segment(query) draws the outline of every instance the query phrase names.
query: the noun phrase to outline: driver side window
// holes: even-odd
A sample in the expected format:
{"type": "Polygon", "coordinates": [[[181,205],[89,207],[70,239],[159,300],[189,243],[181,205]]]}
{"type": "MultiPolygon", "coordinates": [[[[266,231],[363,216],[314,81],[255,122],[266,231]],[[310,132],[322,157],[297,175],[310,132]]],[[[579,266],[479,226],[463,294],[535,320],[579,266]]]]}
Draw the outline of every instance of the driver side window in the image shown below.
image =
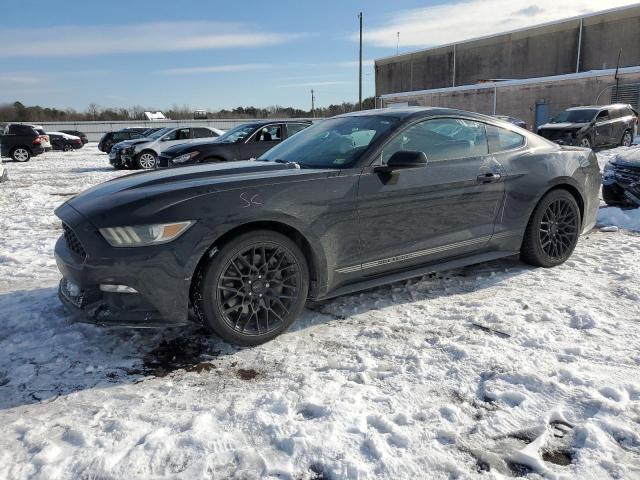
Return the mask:
{"type": "Polygon", "coordinates": [[[611,118],[610,117],[608,110],[604,110],[600,112],[599,112],[596,118],[596,122],[602,122],[607,121],[611,118]]]}
{"type": "Polygon", "coordinates": [[[478,122],[463,119],[449,118],[443,118],[424,121],[409,127],[397,135],[383,150],[381,158],[381,164],[385,165],[393,154],[399,151],[417,151],[426,153],[428,161],[441,161],[453,159],[467,158],[488,155],[488,146],[487,137],[484,125],[478,122]]]}

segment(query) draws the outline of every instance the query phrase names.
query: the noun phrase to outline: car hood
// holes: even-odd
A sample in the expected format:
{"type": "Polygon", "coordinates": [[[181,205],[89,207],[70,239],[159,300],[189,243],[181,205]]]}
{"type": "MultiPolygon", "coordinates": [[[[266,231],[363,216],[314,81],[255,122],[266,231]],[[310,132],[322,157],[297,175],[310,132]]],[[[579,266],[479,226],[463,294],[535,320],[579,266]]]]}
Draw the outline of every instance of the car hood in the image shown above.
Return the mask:
{"type": "Polygon", "coordinates": [[[148,218],[170,207],[203,195],[242,188],[247,189],[305,178],[324,177],[335,170],[327,169],[298,169],[296,165],[257,161],[239,161],[235,162],[206,164],[136,173],[111,180],[91,188],[67,201],[60,209],[68,205],[87,218],[98,228],[110,225],[110,212],[127,210],[135,218],[148,218]]]}
{"type": "Polygon", "coordinates": [[[548,123],[544,124],[539,127],[540,130],[544,129],[547,130],[573,130],[582,128],[589,125],[589,123],[576,123],[565,122],[561,123],[548,123]]]}
{"type": "Polygon", "coordinates": [[[620,166],[629,167],[633,167],[640,168],[640,146],[636,146],[616,155],[611,161],[612,164],[620,166]]]}
{"type": "Polygon", "coordinates": [[[137,139],[121,141],[116,144],[119,148],[123,148],[150,142],[151,140],[147,138],[140,138],[142,139],[137,139]]]}

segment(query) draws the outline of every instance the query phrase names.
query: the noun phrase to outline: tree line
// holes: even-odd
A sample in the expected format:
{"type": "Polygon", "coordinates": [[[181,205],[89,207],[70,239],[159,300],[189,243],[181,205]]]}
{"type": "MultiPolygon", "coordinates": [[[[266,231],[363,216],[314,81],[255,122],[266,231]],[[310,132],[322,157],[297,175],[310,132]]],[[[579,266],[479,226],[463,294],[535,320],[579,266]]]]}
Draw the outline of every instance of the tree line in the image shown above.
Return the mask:
{"type": "MultiPolygon", "coordinates": [[[[76,121],[124,121],[128,120],[137,121],[145,119],[144,111],[157,111],[157,108],[147,108],[140,106],[134,106],[127,108],[102,107],[94,103],[90,104],[85,111],[78,111],[72,108],[62,109],[53,107],[27,106],[18,101],[11,103],[0,104],[0,122],[53,122],[76,121]]],[[[276,105],[264,108],[250,106],[231,109],[223,109],[208,112],[208,118],[214,119],[271,118],[294,118],[329,117],[358,110],[358,103],[344,102],[316,108],[313,111],[276,105]]],[[[162,110],[166,117],[176,120],[193,118],[194,109],[186,105],[174,105],[169,110],[162,110]]],[[[375,97],[370,97],[363,100],[363,109],[370,109],[375,108],[375,97]]]]}

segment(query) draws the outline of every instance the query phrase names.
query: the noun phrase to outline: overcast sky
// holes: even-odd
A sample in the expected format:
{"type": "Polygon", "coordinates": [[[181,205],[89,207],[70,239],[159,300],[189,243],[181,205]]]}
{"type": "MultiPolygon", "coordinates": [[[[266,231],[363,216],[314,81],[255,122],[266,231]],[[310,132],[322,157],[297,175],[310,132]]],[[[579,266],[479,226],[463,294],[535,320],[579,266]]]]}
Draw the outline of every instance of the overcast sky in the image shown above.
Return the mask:
{"type": "Polygon", "coordinates": [[[364,96],[374,95],[373,59],[395,54],[400,31],[399,50],[403,52],[523,27],[589,12],[636,3],[622,0],[530,1],[508,0],[474,0],[463,2],[396,0],[296,0],[224,2],[208,0],[129,0],[44,2],[31,0],[27,2],[10,2],[2,8],[2,28],[0,32],[0,103],[18,100],[28,104],[85,109],[89,103],[115,107],[137,105],[161,108],[185,104],[195,108],[217,109],[226,107],[283,105],[309,108],[311,88],[315,90],[318,105],[358,100],[357,61],[358,55],[357,12],[363,10],[365,27],[364,57],[365,61],[364,96]]]}

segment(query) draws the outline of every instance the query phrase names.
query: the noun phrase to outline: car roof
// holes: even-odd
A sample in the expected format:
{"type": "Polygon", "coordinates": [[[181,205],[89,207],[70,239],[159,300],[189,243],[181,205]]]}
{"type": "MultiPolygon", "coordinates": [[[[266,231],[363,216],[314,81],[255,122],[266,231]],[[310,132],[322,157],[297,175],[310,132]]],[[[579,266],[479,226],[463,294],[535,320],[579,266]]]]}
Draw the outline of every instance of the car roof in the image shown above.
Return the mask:
{"type": "Polygon", "coordinates": [[[364,116],[386,116],[407,119],[413,117],[417,118],[421,117],[450,116],[463,117],[485,122],[500,120],[495,117],[489,115],[485,115],[473,112],[456,109],[436,107],[402,107],[394,108],[388,108],[365,110],[343,114],[337,117],[364,116]]]}
{"type": "Polygon", "coordinates": [[[610,109],[633,108],[628,104],[617,103],[619,104],[599,105],[581,106],[571,107],[566,110],[595,110],[610,109]]]}

